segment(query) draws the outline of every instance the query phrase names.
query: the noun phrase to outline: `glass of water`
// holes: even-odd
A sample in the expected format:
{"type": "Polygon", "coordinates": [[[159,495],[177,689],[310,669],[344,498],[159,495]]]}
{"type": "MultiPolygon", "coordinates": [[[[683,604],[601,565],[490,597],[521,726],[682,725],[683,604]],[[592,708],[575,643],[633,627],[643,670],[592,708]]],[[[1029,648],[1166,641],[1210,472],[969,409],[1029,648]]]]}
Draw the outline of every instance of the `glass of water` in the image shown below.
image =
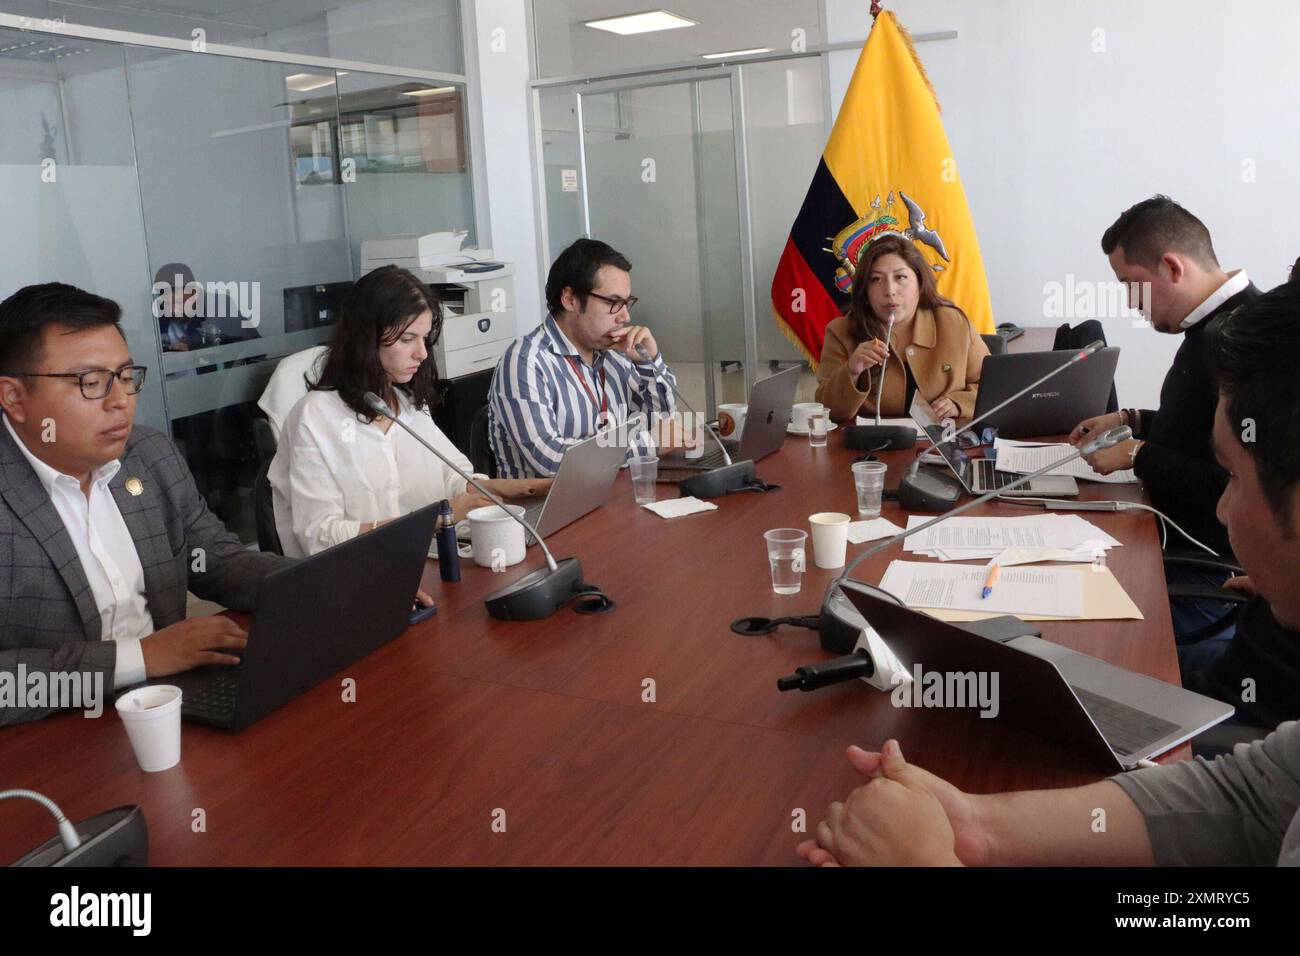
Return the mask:
{"type": "Polygon", "coordinates": [[[629,470],[631,475],[636,504],[641,505],[655,502],[657,498],[657,470],[659,460],[657,456],[635,456],[629,460],[629,470]]]}
{"type": "Polygon", "coordinates": [[[767,531],[764,536],[767,548],[774,592],[778,594],[794,594],[800,591],[802,575],[806,567],[806,548],[807,532],[799,529],[782,528],[767,531]]]}
{"type": "Polygon", "coordinates": [[[860,517],[874,518],[880,516],[887,465],[882,462],[856,462],[851,466],[857,495],[858,513],[860,517]]]}
{"type": "Polygon", "coordinates": [[[809,443],[811,447],[825,447],[827,443],[828,419],[824,412],[808,416],[808,429],[809,443]]]}

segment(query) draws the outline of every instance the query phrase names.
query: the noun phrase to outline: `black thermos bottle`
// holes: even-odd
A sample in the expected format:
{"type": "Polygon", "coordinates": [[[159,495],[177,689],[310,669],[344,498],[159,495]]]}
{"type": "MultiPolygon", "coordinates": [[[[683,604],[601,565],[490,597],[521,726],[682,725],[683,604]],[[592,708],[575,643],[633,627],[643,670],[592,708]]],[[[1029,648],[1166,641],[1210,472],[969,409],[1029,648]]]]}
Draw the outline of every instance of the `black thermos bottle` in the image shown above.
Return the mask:
{"type": "Polygon", "coordinates": [[[455,521],[450,502],[443,500],[436,524],[436,542],[441,580],[451,582],[459,582],[461,578],[455,521]]]}

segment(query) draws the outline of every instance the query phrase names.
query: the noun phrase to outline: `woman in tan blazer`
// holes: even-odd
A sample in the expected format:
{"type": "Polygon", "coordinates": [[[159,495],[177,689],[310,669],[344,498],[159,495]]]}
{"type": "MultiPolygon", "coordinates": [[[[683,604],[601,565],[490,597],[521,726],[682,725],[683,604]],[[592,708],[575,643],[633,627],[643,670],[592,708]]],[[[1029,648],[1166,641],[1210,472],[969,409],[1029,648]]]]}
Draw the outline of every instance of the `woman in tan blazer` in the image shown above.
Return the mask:
{"type": "Polygon", "coordinates": [[[907,417],[909,369],[918,391],[932,406],[938,418],[972,418],[983,360],[990,352],[963,311],[938,293],[932,271],[912,242],[900,235],[885,235],[864,249],[855,271],[849,309],[827,326],[818,372],[817,401],[828,407],[833,422],[851,422],[855,415],[876,415],[877,375],[884,374],[882,416],[907,417]],[[890,350],[884,348],[889,314],[896,315],[890,350]]]}

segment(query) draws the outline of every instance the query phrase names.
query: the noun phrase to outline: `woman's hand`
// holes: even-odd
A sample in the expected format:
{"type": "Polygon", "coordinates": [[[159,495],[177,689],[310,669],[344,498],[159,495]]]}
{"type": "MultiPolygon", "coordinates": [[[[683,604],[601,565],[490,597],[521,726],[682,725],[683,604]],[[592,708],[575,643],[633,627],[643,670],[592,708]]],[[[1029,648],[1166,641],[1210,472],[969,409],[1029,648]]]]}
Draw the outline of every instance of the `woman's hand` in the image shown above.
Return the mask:
{"type": "Polygon", "coordinates": [[[849,356],[848,367],[850,372],[855,378],[859,376],[867,369],[883,364],[888,356],[888,351],[884,343],[878,339],[861,342],[849,356]]]}
{"type": "Polygon", "coordinates": [[[960,409],[951,399],[944,397],[940,397],[930,404],[936,419],[955,419],[960,417],[960,409]]]}

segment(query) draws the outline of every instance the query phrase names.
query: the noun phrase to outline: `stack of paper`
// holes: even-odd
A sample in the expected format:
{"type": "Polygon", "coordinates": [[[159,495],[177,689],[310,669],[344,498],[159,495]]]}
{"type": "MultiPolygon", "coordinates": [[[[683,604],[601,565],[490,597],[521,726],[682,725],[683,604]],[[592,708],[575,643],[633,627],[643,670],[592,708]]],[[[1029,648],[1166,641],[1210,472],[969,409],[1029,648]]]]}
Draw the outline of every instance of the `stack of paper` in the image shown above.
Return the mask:
{"type": "MultiPolygon", "coordinates": [[[[994,443],[996,454],[996,470],[1002,472],[1025,474],[1034,472],[1066,457],[1077,450],[1069,443],[1038,443],[997,438],[994,443]]],[[[1083,458],[1075,458],[1064,465],[1047,473],[1051,475],[1066,475],[1085,480],[1110,483],[1130,483],[1139,481],[1132,470],[1115,471],[1107,475],[1098,474],[1083,458]]]]}
{"type": "MultiPolygon", "coordinates": [[[[970,561],[996,559],[998,564],[1011,565],[1048,561],[1092,562],[1100,554],[1122,543],[1079,515],[1045,513],[1018,517],[954,517],[904,541],[904,551],[948,561],[970,561]]],[[[908,529],[932,519],[912,514],[908,521],[908,529]]]]}
{"type": "Polygon", "coordinates": [[[1019,568],[1002,571],[988,599],[981,597],[987,574],[982,567],[937,565],[917,562],[893,561],[879,584],[882,589],[898,597],[907,607],[986,612],[990,614],[1029,614],[1068,618],[1082,618],[1084,611],[1083,576],[1088,570],[1073,568],[1019,568]]]}

